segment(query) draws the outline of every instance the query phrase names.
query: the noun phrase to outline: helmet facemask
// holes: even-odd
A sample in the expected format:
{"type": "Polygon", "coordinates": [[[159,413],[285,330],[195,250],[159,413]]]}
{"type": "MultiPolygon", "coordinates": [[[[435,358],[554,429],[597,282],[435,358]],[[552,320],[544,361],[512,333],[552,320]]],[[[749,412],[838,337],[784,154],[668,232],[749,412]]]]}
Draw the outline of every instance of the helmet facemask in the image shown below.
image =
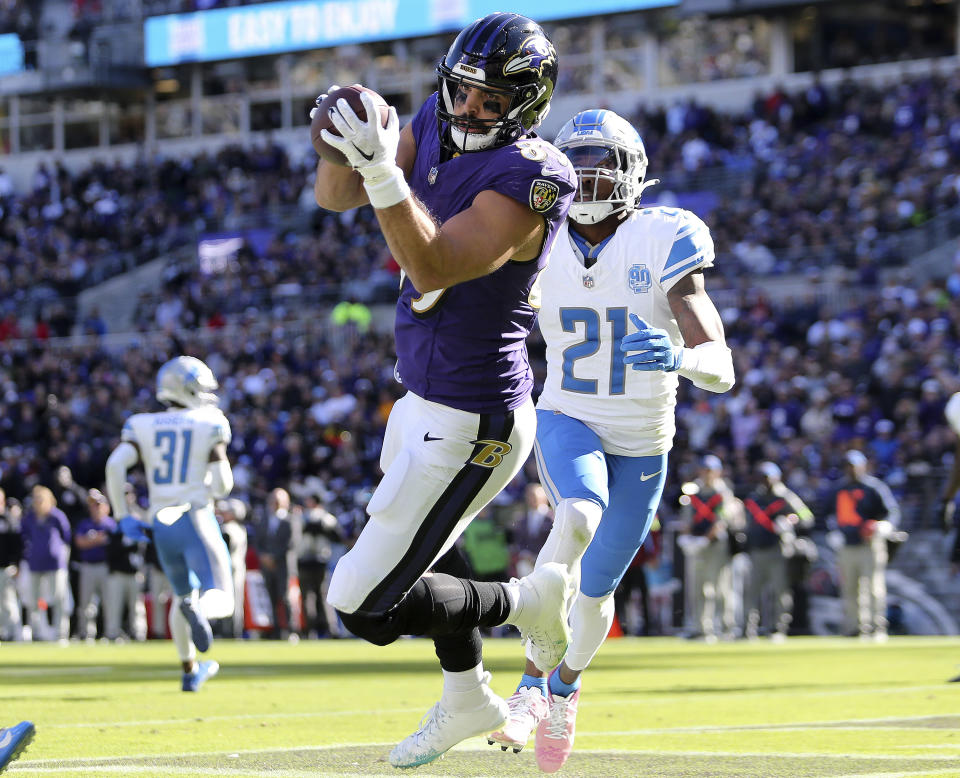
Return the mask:
{"type": "Polygon", "coordinates": [[[568,215],[573,220],[581,224],[596,224],[613,215],[635,208],[642,192],[646,161],[637,151],[616,145],[590,145],[570,146],[563,149],[575,169],[578,180],[578,189],[568,215]],[[601,194],[606,190],[609,194],[601,194]]]}
{"type": "Polygon", "coordinates": [[[446,149],[455,153],[473,152],[508,145],[540,123],[547,114],[557,75],[557,57],[553,46],[538,25],[530,19],[514,14],[496,12],[476,21],[461,32],[437,67],[438,89],[436,112],[439,140],[446,149]],[[496,118],[480,119],[457,116],[457,93],[463,88],[475,89],[505,98],[505,104],[485,111],[499,114],[496,118]]]}
{"type": "Polygon", "coordinates": [[[636,130],[625,119],[606,109],[589,109],[579,113],[566,123],[557,136],[554,145],[568,157],[578,177],[578,190],[568,214],[572,221],[585,225],[596,224],[619,213],[623,219],[627,212],[637,208],[643,191],[648,187],[658,183],[658,179],[645,180],[648,161],[642,141],[636,130]]]}
{"type": "Polygon", "coordinates": [[[457,64],[447,76],[446,69],[441,62],[441,74],[438,79],[438,96],[437,113],[438,121],[447,123],[450,141],[455,150],[461,153],[484,150],[512,141],[524,131],[516,117],[517,110],[513,105],[516,100],[515,90],[511,88],[501,88],[485,83],[480,70],[480,79],[456,72],[464,66],[457,64]],[[507,98],[507,107],[498,118],[484,119],[456,115],[457,97],[464,87],[507,98]]]}

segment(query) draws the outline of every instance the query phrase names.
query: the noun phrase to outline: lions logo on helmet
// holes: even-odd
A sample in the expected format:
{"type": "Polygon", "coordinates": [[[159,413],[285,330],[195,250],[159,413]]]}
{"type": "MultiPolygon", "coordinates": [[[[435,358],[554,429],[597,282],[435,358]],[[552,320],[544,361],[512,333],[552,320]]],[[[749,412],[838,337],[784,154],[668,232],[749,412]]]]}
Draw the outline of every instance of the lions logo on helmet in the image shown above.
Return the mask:
{"type": "Polygon", "coordinates": [[[579,189],[568,215],[574,221],[581,224],[595,224],[613,215],[636,209],[644,189],[657,183],[658,179],[644,181],[648,162],[642,140],[634,127],[614,112],[602,109],[590,109],[576,114],[559,132],[554,145],[568,156],[577,174],[579,189]],[[600,197],[601,182],[607,182],[613,186],[607,196],[600,197]]]}
{"type": "Polygon", "coordinates": [[[511,13],[493,13],[471,24],[460,33],[437,68],[438,80],[437,118],[440,143],[449,150],[460,153],[496,148],[512,142],[541,122],[548,112],[558,73],[557,56],[553,45],[538,24],[526,17],[511,13]],[[454,111],[457,92],[463,86],[508,98],[507,108],[498,119],[456,117],[454,111]]]}
{"type": "Polygon", "coordinates": [[[211,369],[202,361],[194,357],[186,356],[179,356],[165,363],[158,371],[156,397],[161,403],[178,405],[187,408],[196,408],[211,405],[217,405],[218,399],[216,392],[219,385],[211,369]]]}

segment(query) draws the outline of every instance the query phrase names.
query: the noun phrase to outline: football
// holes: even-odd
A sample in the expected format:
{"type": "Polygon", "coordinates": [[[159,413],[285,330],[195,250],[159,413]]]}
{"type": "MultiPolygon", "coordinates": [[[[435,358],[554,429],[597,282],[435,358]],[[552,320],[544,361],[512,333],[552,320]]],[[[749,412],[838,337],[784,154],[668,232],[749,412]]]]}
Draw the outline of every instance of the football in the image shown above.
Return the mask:
{"type": "Polygon", "coordinates": [[[371,95],[379,110],[381,124],[385,127],[389,116],[389,107],[383,97],[376,92],[363,86],[355,85],[340,88],[330,93],[321,103],[311,122],[311,138],[314,149],[325,161],[344,166],[350,166],[342,152],[325,142],[320,134],[325,129],[338,136],[339,132],[330,120],[329,113],[340,98],[345,99],[360,119],[367,120],[365,108],[360,98],[361,93],[366,92],[371,95]]]}

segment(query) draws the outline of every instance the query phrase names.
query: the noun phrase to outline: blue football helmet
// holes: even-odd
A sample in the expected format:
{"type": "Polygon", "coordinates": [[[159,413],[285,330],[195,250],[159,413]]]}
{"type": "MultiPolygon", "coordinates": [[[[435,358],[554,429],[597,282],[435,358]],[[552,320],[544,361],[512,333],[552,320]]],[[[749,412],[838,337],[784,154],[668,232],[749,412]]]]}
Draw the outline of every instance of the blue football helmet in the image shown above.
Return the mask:
{"type": "Polygon", "coordinates": [[[178,356],[165,363],[157,372],[156,397],[163,404],[173,404],[188,408],[196,408],[206,406],[216,406],[218,402],[217,390],[219,385],[211,369],[202,360],[189,356],[178,356]]]}
{"type": "Polygon", "coordinates": [[[589,109],[577,114],[563,126],[553,144],[569,158],[578,176],[578,192],[568,214],[573,221],[582,224],[596,224],[612,215],[637,208],[643,189],[659,182],[656,178],[646,183],[645,178],[648,161],[641,137],[630,123],[612,111],[604,109],[589,109]],[[609,196],[599,200],[598,192],[600,181],[608,181],[613,185],[609,196]]]}
{"type": "Polygon", "coordinates": [[[512,142],[541,122],[548,112],[558,73],[557,55],[553,45],[537,23],[524,16],[498,12],[479,19],[461,31],[437,67],[438,93],[436,112],[440,142],[451,151],[463,153],[499,147],[512,142]],[[507,98],[507,108],[500,118],[486,120],[459,118],[454,114],[457,91],[462,86],[475,88],[507,98]]]}

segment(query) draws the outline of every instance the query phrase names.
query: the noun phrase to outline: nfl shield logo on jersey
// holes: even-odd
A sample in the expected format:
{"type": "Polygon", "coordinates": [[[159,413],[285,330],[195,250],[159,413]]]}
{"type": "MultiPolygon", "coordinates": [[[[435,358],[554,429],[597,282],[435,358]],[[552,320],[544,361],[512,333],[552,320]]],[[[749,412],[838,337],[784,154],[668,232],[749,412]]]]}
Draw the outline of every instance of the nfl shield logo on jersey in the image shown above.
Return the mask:
{"type": "Polygon", "coordinates": [[[438,167],[431,167],[427,177],[427,181],[428,185],[432,186],[436,181],[438,173],[438,167]]]}
{"type": "Polygon", "coordinates": [[[594,278],[590,275],[585,275],[582,277],[582,281],[585,288],[590,289],[594,287],[594,278]]]}
{"type": "Polygon", "coordinates": [[[542,213],[549,211],[559,198],[559,186],[554,182],[542,179],[535,179],[531,185],[530,196],[530,206],[535,212],[542,213]]]}

